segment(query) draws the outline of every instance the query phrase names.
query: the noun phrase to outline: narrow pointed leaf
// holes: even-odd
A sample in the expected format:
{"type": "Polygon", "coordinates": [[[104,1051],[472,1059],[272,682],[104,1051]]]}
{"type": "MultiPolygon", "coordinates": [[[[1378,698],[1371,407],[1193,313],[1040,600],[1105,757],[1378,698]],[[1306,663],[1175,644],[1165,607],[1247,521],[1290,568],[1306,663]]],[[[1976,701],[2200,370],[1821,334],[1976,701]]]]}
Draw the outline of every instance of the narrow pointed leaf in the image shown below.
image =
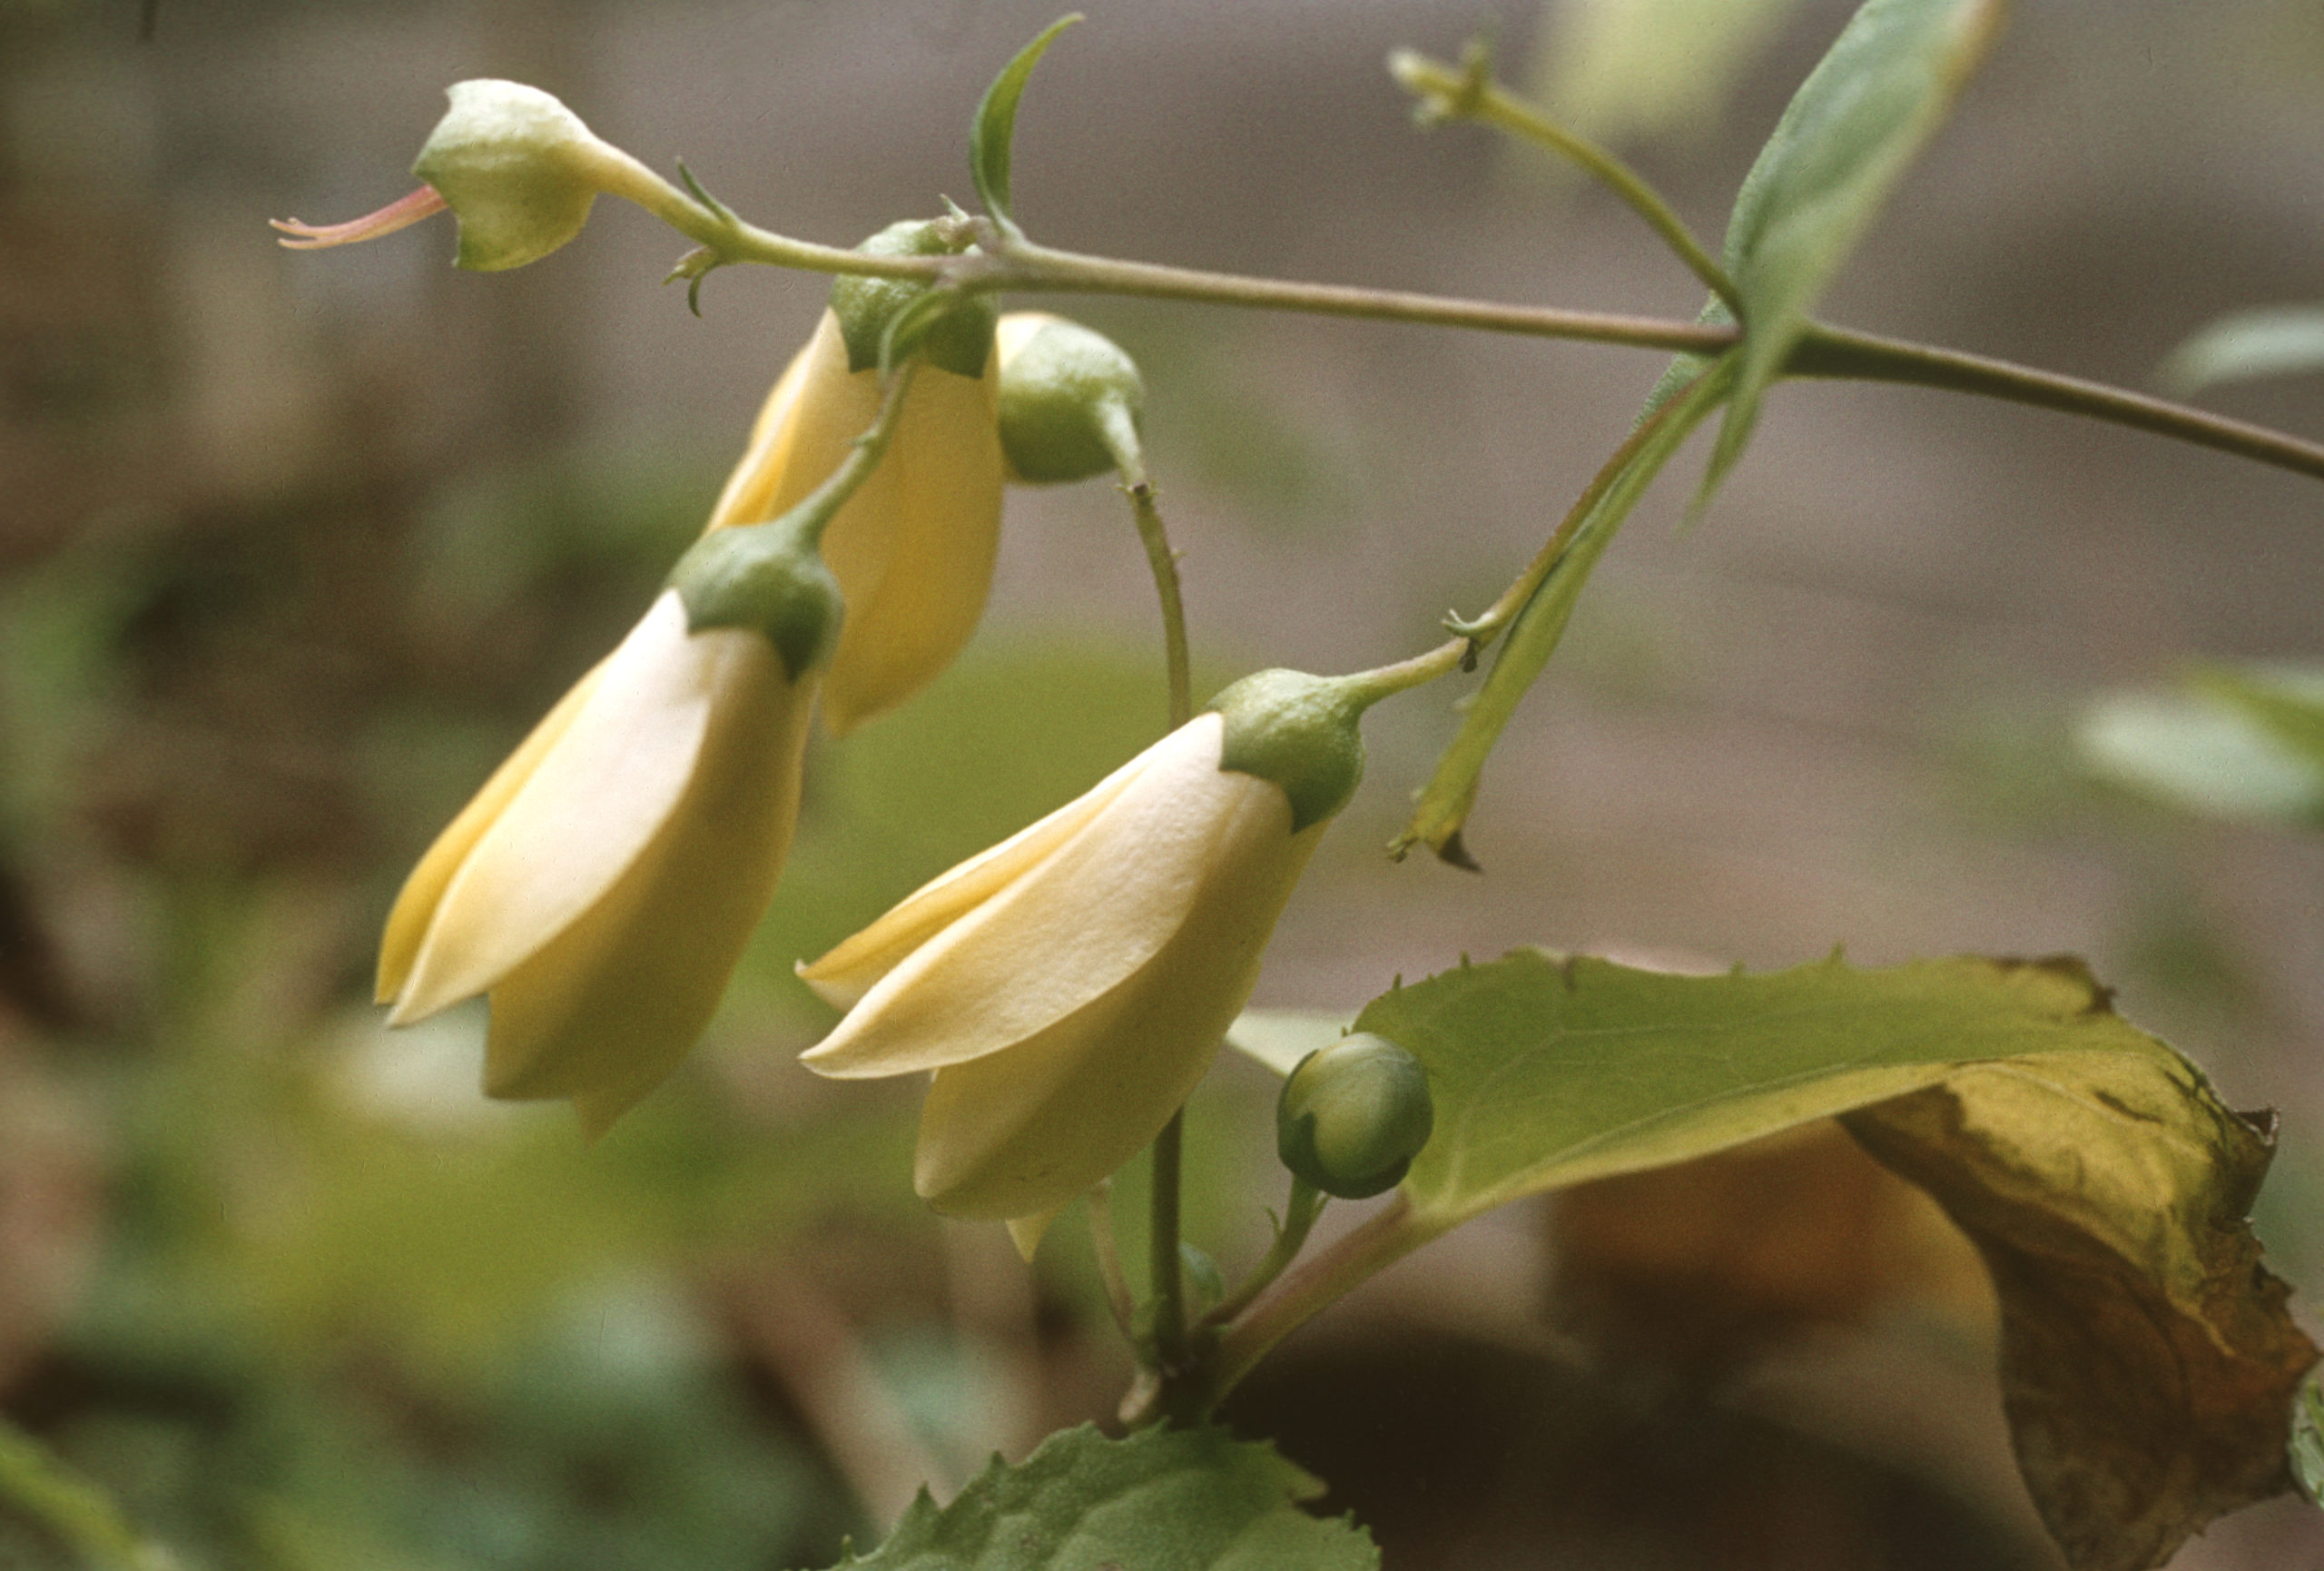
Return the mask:
{"type": "Polygon", "coordinates": [[[2122,1021],[2080,962],[1954,959],[1861,972],[1835,960],[1772,974],[1680,977],[1525,952],[1490,964],[1464,967],[1376,998],[1355,1023],[1403,1044],[1429,1070],[1437,1131],[1403,1185],[1418,1234],[1433,1235],[1495,1205],[1586,1180],[1684,1162],[1824,1117],[1840,1116],[1874,1156],[1933,1195],[1983,1253],[2002,1302],[2004,1398],[2028,1487],[2077,1571],[2131,1571],[2155,1564],[2211,1517],[2286,1487],[2294,1394],[2317,1351],[2285,1312],[2286,1287],[2265,1270],[2245,1220],[2271,1151],[2266,1132],[2222,1104],[2201,1072],[2168,1045],[2122,1021]]]}
{"type": "Polygon", "coordinates": [[[1019,105],[1034,67],[1063,30],[1084,18],[1078,13],[1062,16],[1039,34],[1005,66],[990,85],[981,101],[972,130],[970,152],[972,175],[979,196],[988,212],[1005,226],[1013,227],[1011,174],[1014,126],[1019,105]]]}
{"type": "Polygon", "coordinates": [[[1742,295],[1747,335],[1734,393],[1702,489],[1706,498],[1731,469],[1753,430],[1762,399],[1807,325],[1807,313],[1863,236],[1915,157],[1942,122],[1997,27],[2003,0],[1866,0],[1790,103],[1745,181],[1730,217],[1723,262],[1742,295]]]}
{"type": "Polygon", "coordinates": [[[1296,1504],[1323,1493],[1323,1485],[1265,1445],[1238,1442],[1221,1428],[1146,1429],[1117,1442],[1086,1426],[1052,1436],[1026,1460],[1011,1467],[998,1459],[940,1510],[923,1492],[880,1549],[844,1560],[832,1571],[1377,1571],[1380,1556],[1364,1530],[1345,1521],[1319,1521],[1296,1504]]]}
{"type": "Polygon", "coordinates": [[[1705,417],[1718,405],[1731,381],[1731,361],[1724,360],[1678,391],[1658,390],[1625,454],[1605,470],[1578,506],[1567,544],[1505,634],[1486,680],[1468,704],[1461,729],[1439,761],[1394,848],[1424,842],[1448,860],[1462,861],[1458,837],[1471,808],[1483,766],[1519,704],[1553,654],[1595,563],[1660,470],[1705,417]]]}

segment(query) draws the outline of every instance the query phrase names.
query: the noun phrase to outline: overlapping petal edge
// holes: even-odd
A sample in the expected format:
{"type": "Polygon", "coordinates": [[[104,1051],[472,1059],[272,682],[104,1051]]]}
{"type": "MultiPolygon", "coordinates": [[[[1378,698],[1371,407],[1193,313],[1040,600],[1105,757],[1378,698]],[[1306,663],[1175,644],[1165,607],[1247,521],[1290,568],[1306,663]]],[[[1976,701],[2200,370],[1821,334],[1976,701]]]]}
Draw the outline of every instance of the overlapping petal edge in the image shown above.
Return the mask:
{"type": "Polygon", "coordinates": [[[801,973],[831,1001],[852,1006],[845,1021],[802,1060],[822,1074],[854,1078],[935,1071],[922,1120],[914,1187],[939,1210],[1000,1220],[1038,1216],[1068,1201],[1148,1143],[1208,1067],[1225,1031],[1252,990],[1266,941],[1324,825],[1292,833],[1290,804],[1278,786],[1221,767],[1223,722],[1216,714],[1196,717],[1067,806],[931,883],[801,973]]]}
{"type": "Polygon", "coordinates": [[[813,680],[790,682],[772,645],[756,632],[720,628],[692,635],[677,595],[666,591],[625,641],[567,694],[443,833],[407,881],[386,925],[376,991],[397,1025],[483,992],[491,997],[485,1089],[493,1096],[518,1099],[570,1097],[588,1131],[598,1134],[670,1072],[705,1027],[750,932],[769,902],[792,835],[813,680]]]}

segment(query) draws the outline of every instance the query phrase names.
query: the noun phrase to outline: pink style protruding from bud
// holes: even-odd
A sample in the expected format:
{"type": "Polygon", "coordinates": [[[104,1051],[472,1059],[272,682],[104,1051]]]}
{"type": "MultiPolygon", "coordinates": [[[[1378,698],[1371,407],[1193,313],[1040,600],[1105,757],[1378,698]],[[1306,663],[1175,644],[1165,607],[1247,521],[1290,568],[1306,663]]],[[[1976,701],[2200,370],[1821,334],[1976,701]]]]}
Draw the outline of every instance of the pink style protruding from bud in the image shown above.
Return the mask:
{"type": "Polygon", "coordinates": [[[295,219],[268,221],[282,235],[278,242],[285,248],[303,250],[322,249],[377,239],[406,228],[447,209],[447,202],[433,187],[422,184],[418,190],[370,214],[339,224],[318,226],[295,219]]]}

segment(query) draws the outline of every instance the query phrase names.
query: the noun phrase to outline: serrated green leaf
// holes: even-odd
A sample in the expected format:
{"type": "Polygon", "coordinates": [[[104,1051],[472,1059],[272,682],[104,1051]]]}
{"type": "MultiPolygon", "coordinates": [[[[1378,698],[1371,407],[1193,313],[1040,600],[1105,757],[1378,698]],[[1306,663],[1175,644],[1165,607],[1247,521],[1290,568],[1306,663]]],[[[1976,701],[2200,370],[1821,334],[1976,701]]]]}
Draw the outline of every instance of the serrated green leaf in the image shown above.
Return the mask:
{"type": "Polygon", "coordinates": [[[1741,295],[1747,333],[1733,397],[1702,487],[1707,498],[1730,469],[1751,434],[1762,399],[1807,325],[1807,314],[1876,217],[1906,169],[1940,124],[1998,26],[2003,0],[1866,0],[1791,101],[1744,182],[1730,216],[1723,260],[1741,295]]]}
{"type": "Polygon", "coordinates": [[[1732,351],[1678,392],[1658,388],[1630,441],[1578,502],[1567,544],[1509,627],[1483,685],[1469,701],[1461,727],[1418,797],[1413,817],[1394,843],[1396,849],[1424,842],[1447,860],[1468,864],[1458,837],[1473,802],[1482,769],[1515,709],[1552,655],[1598,558],[1662,469],[1700,422],[1727,395],[1735,358],[1732,351]]]}
{"type": "Polygon", "coordinates": [[[1380,1558],[1367,1534],[1349,1522],[1318,1520],[1299,1509],[1297,1502],[1320,1495],[1324,1486],[1265,1445],[1236,1441],[1222,1428],[1147,1429],[1116,1441],[1086,1426],[1052,1436],[1026,1460],[1011,1467],[998,1458],[944,1508],[922,1494],[879,1550],[844,1560],[832,1571],[1377,1571],[1380,1558]]]}
{"type": "Polygon", "coordinates": [[[2249,310],[2224,316],[2197,331],[2171,352],[2157,372],[2157,381],[2172,395],[2183,397],[2223,382],[2324,371],[2324,305],[2312,304],[2249,310]]]}
{"type": "Polygon", "coordinates": [[[1085,18],[1078,13],[1062,16],[1041,32],[1005,66],[990,85],[980,104],[972,128],[970,153],[972,176],[979,196],[990,215],[1013,229],[1011,176],[1014,126],[1019,105],[1034,67],[1062,31],[1085,18]]]}
{"type": "Polygon", "coordinates": [[[1403,1186],[1414,1236],[1431,1236],[1497,1204],[1586,1180],[1680,1162],[1824,1117],[1840,1116],[1872,1155],[1931,1193],[1981,1249],[2002,1301],[2004,1400],[2034,1501],[2078,1571],[2131,1571],[2156,1564],[2205,1520],[2282,1488],[2293,1391],[2317,1352],[2285,1313],[2286,1287],[2263,1270],[2245,1218],[2271,1152],[2266,1135],[2223,1106],[2201,1072],[2166,1044],[2122,1021],[2080,962],[1954,959],[1859,972],[1837,959],[1774,974],[1681,977],[1523,952],[1376,998],[1355,1023],[1403,1043],[1429,1070],[1438,1130],[1403,1186]]]}

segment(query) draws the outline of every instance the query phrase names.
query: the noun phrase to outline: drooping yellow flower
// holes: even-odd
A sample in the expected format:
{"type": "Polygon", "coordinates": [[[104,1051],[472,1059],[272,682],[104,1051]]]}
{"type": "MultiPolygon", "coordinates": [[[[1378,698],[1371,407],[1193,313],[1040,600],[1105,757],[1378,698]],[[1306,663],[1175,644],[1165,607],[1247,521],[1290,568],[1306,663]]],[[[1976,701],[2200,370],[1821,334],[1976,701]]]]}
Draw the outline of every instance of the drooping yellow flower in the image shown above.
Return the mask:
{"type": "MultiPolygon", "coordinates": [[[[823,537],[822,552],[845,601],[847,617],[822,693],[825,725],[837,736],[918,693],[955,657],[975,630],[990,590],[999,543],[1003,475],[997,411],[998,361],[990,351],[990,316],[971,314],[948,343],[932,343],[909,390],[894,438],[881,464],[832,520],[823,537]]],[[[753,430],[747,457],[730,479],[713,513],[710,529],[753,523],[783,513],[832,473],[872,418],[881,400],[876,332],[849,334],[838,311],[829,311],[773,388],[753,430]]],[[[882,321],[897,298],[888,294],[870,302],[862,318],[882,321]]],[[[834,290],[840,303],[880,287],[876,281],[834,290]]],[[[906,225],[912,232],[888,249],[913,246],[926,225],[906,225]]]]}
{"type": "Polygon", "coordinates": [[[1327,822],[1351,794],[1362,764],[1353,706],[1321,690],[1330,684],[1288,673],[1264,673],[1221,696],[1218,711],[1196,717],[1067,806],[939,878],[800,973],[822,996],[851,1012],[802,1062],[825,1076],[853,1078],[934,1071],[918,1141],[914,1187],[938,1210],[960,1216],[1011,1220],[1044,1217],[1088,1189],[1151,1141],[1198,1082],[1255,984],[1266,942],[1327,822]]]}
{"type": "Polygon", "coordinates": [[[777,880],[796,818],[804,738],[837,603],[821,565],[806,560],[759,563],[757,576],[729,573],[727,600],[695,591],[684,564],[637,627],[551,711],[422,857],[395,902],[382,942],[376,993],[401,1025],[481,993],[491,1003],[484,1088],[496,1098],[571,1098],[588,1133],[597,1135],[673,1071],[705,1026],[777,880]],[[742,601],[734,581],[755,592],[743,623],[720,608],[742,601]]]}

